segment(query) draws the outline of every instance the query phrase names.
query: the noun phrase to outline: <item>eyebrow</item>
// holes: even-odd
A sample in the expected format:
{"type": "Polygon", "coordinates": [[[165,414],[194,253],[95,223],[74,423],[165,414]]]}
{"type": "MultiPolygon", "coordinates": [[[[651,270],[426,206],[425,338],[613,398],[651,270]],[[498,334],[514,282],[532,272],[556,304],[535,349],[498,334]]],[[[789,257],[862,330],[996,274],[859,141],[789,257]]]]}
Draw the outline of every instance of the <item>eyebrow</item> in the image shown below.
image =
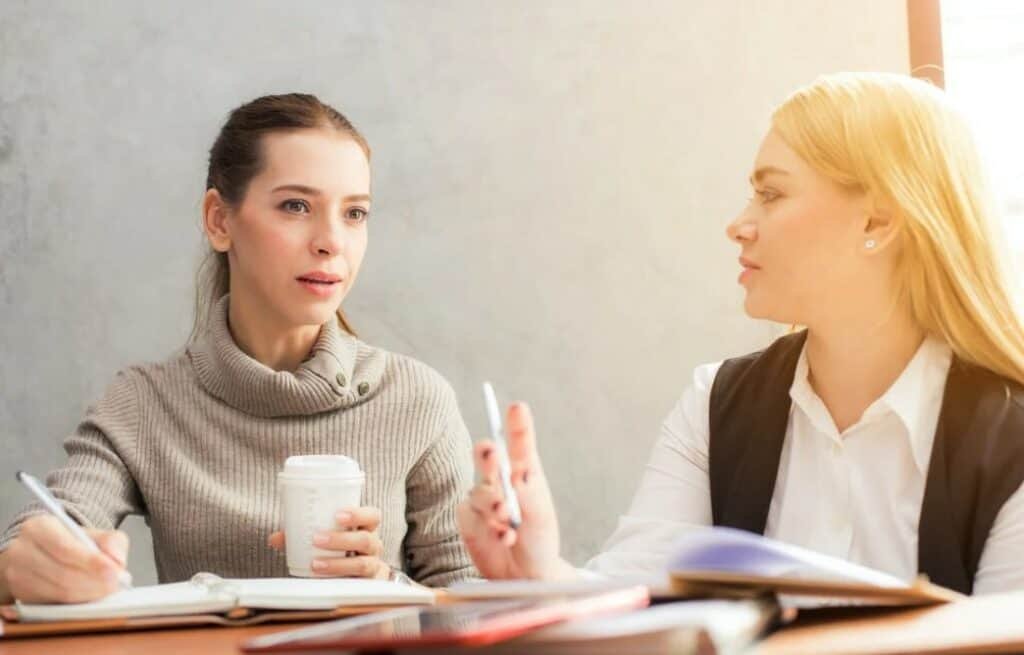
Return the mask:
{"type": "Polygon", "coordinates": [[[788,172],[779,168],[771,166],[758,168],[749,179],[751,184],[761,181],[765,176],[769,174],[788,175],[788,172]]]}
{"type": "MultiPolygon", "coordinates": [[[[322,195],[320,190],[312,187],[296,184],[288,184],[276,187],[270,192],[275,193],[281,191],[293,191],[312,196],[318,196],[322,195]]],[[[365,201],[369,202],[371,198],[369,194],[355,194],[343,198],[343,201],[348,202],[365,201]]]]}

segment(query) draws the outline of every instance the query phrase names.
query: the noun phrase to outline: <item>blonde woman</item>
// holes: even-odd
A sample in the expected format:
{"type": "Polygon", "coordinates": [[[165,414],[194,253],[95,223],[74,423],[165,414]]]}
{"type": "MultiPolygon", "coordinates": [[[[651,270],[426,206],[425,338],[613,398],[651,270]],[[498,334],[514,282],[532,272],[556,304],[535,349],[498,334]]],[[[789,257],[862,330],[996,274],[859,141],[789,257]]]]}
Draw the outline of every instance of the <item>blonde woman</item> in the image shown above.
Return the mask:
{"type": "Polygon", "coordinates": [[[143,514],[152,529],[155,559],[160,581],[179,581],[205,570],[229,577],[287,576],[274,476],[290,454],[343,454],[358,460],[366,475],[364,505],[339,512],[336,529],[313,535],[314,544],[334,554],[315,559],[314,575],[395,579],[407,574],[423,584],[441,585],[476,574],[459,539],[455,519],[456,505],[472,482],[471,443],[450,386],[439,374],[418,361],[370,346],[356,338],[339,308],[356,281],[367,248],[370,207],[370,150],[364,138],[341,113],[308,94],[260,97],[233,110],[210,151],[202,220],[211,251],[197,290],[197,327],[187,349],[164,362],[130,367],[122,371],[65,444],[69,459],[46,482],[74,518],[89,529],[106,554],[94,556],[37,506],[29,507],[0,538],[0,601],[82,602],[113,592],[127,556],[127,539],[115,529],[127,514],[143,514]]]}
{"type": "MultiPolygon", "coordinates": [[[[674,538],[683,530],[711,524],[741,528],[909,578],[922,571],[937,583],[969,594],[1024,587],[1024,493],[1024,328],[1011,300],[1011,282],[999,264],[997,230],[971,137],[941,91],[920,80],[890,74],[835,74],[797,91],[777,109],[751,169],[752,200],[726,231],[739,248],[746,312],[752,317],[807,327],[756,353],[700,367],[665,422],[630,509],[589,569],[611,575],[659,569],[674,538]]],[[[566,578],[579,574],[560,557],[557,519],[535,446],[530,410],[522,403],[509,408],[510,452],[524,520],[518,530],[511,529],[496,479],[492,444],[479,444],[475,457],[483,478],[459,508],[460,531],[479,569],[487,577],[566,578]]]]}

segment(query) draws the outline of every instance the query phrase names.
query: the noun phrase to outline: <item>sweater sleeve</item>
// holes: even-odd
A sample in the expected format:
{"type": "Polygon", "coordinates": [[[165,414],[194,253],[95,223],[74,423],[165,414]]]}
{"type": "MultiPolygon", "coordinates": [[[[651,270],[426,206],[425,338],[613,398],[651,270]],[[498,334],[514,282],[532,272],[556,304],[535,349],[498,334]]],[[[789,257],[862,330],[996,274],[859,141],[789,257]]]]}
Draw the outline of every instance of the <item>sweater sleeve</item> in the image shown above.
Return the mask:
{"type": "MultiPolygon", "coordinates": [[[[120,372],[100,401],[88,409],[84,419],[63,444],[68,457],[65,463],[46,477],[46,483],[53,494],[63,505],[71,517],[86,527],[108,530],[118,527],[126,515],[144,513],[143,504],[137,485],[125,462],[135,447],[138,428],[138,402],[135,388],[129,373],[120,372]]],[[[4,550],[18,533],[21,525],[26,519],[44,511],[39,503],[32,503],[24,508],[0,537],[0,550],[4,550]]]]}
{"type": "Polygon", "coordinates": [[[446,397],[446,420],[439,436],[411,471],[407,480],[406,495],[406,516],[408,530],[404,543],[406,571],[413,579],[425,585],[437,587],[446,586],[456,581],[479,576],[463,544],[456,524],[456,507],[470,490],[473,472],[471,440],[456,403],[454,392],[448,387],[446,397]]]}

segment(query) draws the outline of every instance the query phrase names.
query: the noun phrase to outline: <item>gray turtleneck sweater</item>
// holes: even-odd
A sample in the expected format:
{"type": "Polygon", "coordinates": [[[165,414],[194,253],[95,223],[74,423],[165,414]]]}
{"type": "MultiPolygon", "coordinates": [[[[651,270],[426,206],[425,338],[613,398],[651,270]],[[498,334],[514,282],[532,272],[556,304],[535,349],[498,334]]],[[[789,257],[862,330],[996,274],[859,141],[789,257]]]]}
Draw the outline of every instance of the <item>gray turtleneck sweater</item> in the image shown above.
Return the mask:
{"type": "MultiPolygon", "coordinates": [[[[76,520],[87,526],[112,530],[129,514],[143,514],[151,530],[160,582],[182,581],[203,570],[227,577],[287,576],[285,557],[266,545],[268,534],[282,527],[276,476],[287,456],[301,454],[344,454],[357,460],[366,474],[363,504],[380,508],[384,561],[426,585],[438,586],[476,575],[456,528],[455,507],[472,483],[471,443],[450,385],[435,371],[415,360],[372,347],[344,333],[333,319],[324,325],[310,355],[295,372],[276,372],[240,351],[227,327],[227,296],[218,303],[209,331],[181,354],[161,363],[123,369],[64,445],[69,457],[65,465],[49,475],[46,482],[76,520]]],[[[16,534],[20,522],[40,509],[30,505],[0,537],[1,551],[16,534]]]]}

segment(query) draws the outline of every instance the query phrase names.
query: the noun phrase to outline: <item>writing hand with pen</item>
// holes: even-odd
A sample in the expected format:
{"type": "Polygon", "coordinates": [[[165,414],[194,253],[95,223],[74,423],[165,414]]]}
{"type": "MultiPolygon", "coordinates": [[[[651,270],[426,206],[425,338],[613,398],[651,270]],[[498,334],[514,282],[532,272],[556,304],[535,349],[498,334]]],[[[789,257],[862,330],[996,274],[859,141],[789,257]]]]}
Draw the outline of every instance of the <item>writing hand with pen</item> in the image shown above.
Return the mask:
{"type": "Polygon", "coordinates": [[[131,577],[125,568],[129,543],[127,535],[120,531],[83,528],[71,518],[41,481],[20,470],[16,477],[36,498],[48,513],[30,517],[22,523],[18,534],[0,554],[0,603],[15,599],[25,602],[81,603],[98,599],[131,586],[131,577]]]}

